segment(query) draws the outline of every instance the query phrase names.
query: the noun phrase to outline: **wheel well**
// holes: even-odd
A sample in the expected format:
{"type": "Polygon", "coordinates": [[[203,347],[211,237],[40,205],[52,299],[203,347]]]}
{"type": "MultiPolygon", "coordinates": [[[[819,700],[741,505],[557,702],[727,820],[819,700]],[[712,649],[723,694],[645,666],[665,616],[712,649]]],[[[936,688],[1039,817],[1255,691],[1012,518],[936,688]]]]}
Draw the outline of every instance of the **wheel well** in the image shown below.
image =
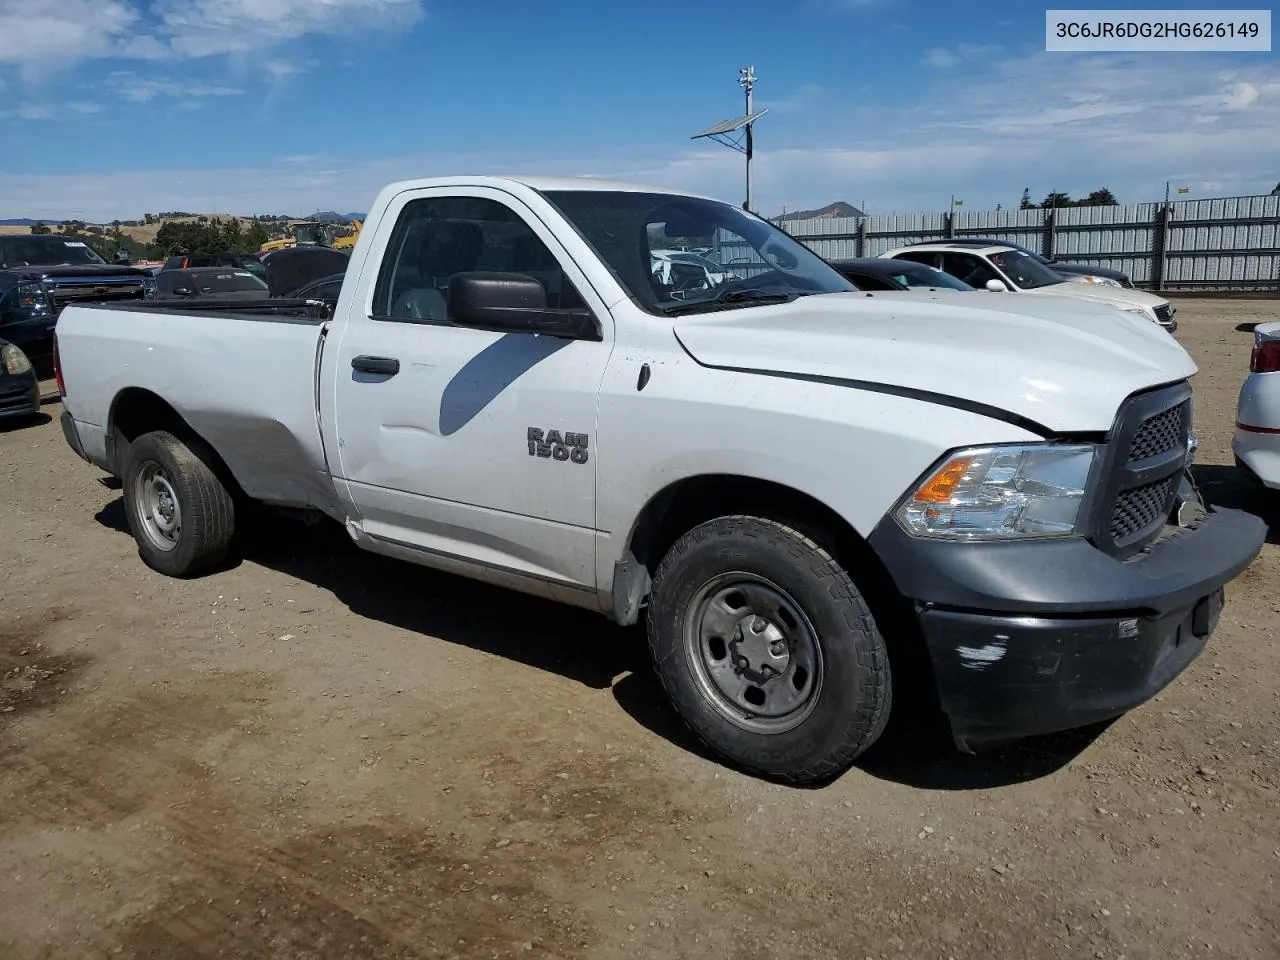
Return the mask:
{"type": "Polygon", "coordinates": [[[119,393],[112,404],[107,427],[108,457],[118,474],[123,466],[122,459],[132,441],[143,434],[157,430],[166,430],[178,436],[195,434],[182,417],[167,401],[150,391],[140,388],[128,388],[119,393]]]}
{"type": "Polygon", "coordinates": [[[681,536],[696,526],[717,517],[733,515],[752,515],[781,522],[800,530],[838,557],[851,560],[862,550],[870,551],[865,542],[844,518],[817,499],[790,487],[769,481],[730,475],[707,475],[682,480],[663,490],[647,504],[634,525],[629,544],[631,555],[652,574],[667,552],[681,536]]]}
{"type": "Polygon", "coordinates": [[[748,515],[773,520],[795,528],[827,550],[850,574],[867,603],[886,642],[896,675],[895,692],[909,693],[913,702],[919,696],[932,697],[931,672],[913,605],[903,597],[874,550],[840,514],[812,496],[775,482],[729,475],[707,475],[679,481],[655,496],[643,509],[632,530],[627,553],[614,584],[614,617],[624,624],[638,620],[640,606],[647,600],[651,578],[667,552],[681,536],[701,523],[726,515],[748,515]]]}
{"type": "Polygon", "coordinates": [[[116,475],[122,478],[124,458],[132,441],[146,433],[159,430],[167,431],[186,441],[197,441],[200,448],[197,452],[234,495],[243,497],[243,493],[231,471],[210,444],[199,435],[173,406],[156,394],[143,388],[127,388],[119,393],[113,402],[108,420],[107,435],[107,456],[116,475]]]}

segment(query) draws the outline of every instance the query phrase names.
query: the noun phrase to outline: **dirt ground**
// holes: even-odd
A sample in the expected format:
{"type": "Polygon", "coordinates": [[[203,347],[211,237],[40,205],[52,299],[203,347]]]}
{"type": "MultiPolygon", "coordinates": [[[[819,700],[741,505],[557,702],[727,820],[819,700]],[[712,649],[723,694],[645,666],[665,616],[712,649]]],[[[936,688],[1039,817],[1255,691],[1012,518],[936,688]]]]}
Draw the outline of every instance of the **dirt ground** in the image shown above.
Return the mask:
{"type": "Polygon", "coordinates": [[[1211,499],[1267,515],[1273,542],[1231,588],[1220,626],[1204,655],[1161,696],[1105,728],[1040,739],[974,758],[955,753],[934,733],[895,734],[842,778],[820,789],[784,788],[739,775],[696,753],[662,704],[638,635],[593,616],[359,553],[336,531],[284,523],[240,566],[203,579],[175,582],[145,569],[125,528],[120,494],[64,446],[52,384],[44,423],[0,430],[0,958],[120,957],[166,958],[698,958],[1089,958],[1280,957],[1280,616],[1280,500],[1254,491],[1229,465],[1234,403],[1252,342],[1244,322],[1280,317],[1280,301],[1179,301],[1180,338],[1197,359],[1198,475],[1211,499]]]}

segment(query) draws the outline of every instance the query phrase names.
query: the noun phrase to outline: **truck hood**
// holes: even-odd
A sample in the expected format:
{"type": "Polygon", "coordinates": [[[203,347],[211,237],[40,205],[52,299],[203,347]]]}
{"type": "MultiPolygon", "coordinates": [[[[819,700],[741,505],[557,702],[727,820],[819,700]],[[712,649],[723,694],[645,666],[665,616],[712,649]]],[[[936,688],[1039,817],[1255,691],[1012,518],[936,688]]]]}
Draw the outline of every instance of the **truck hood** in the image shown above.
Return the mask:
{"type": "Polygon", "coordinates": [[[70,265],[36,265],[5,268],[7,272],[30,279],[91,278],[127,278],[151,276],[151,271],[129,266],[102,264],[72,264],[70,265]]]}
{"type": "Polygon", "coordinates": [[[696,361],[706,366],[779,375],[880,385],[985,405],[1032,421],[1054,432],[1096,432],[1109,430],[1122,400],[1136,391],[1189,378],[1197,369],[1189,354],[1164,330],[1139,317],[1065,297],[1040,300],[1015,295],[938,291],[925,296],[914,293],[845,293],[803,297],[791,303],[681,316],[674,320],[674,335],[696,361]]]}

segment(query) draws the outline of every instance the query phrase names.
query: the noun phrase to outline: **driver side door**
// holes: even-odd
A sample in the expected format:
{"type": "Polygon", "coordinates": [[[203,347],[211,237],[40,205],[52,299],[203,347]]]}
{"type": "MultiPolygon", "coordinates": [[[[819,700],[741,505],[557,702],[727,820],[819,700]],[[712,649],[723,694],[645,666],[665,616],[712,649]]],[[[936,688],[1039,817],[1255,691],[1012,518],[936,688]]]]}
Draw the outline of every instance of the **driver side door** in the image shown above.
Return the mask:
{"type": "Polygon", "coordinates": [[[386,545],[553,585],[595,591],[596,416],[598,391],[613,341],[611,317],[572,259],[540,220],[517,199],[491,187],[413,190],[394,201],[384,222],[393,224],[376,277],[363,279],[332,359],[336,386],[332,411],[339,473],[362,531],[386,545]],[[524,332],[496,332],[452,325],[447,292],[451,276],[471,270],[526,274],[542,282],[549,307],[588,307],[598,320],[599,339],[571,340],[524,332]]]}

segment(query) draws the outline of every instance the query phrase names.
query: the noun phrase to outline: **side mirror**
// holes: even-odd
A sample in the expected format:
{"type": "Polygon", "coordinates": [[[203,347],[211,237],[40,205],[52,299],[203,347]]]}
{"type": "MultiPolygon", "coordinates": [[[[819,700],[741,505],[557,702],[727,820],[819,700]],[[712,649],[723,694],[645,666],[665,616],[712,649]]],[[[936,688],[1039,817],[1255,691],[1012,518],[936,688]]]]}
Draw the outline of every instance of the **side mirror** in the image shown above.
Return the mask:
{"type": "Polygon", "coordinates": [[[545,290],[538,280],[523,274],[473,271],[456,274],[450,280],[447,295],[448,316],[450,321],[459,326],[503,332],[539,333],[569,339],[601,340],[601,333],[594,315],[588,309],[560,309],[547,307],[545,290]]]}
{"type": "Polygon", "coordinates": [[[985,287],[987,291],[996,293],[1007,292],[1008,288],[1002,280],[998,279],[991,279],[986,282],[985,287]]]}
{"type": "Polygon", "coordinates": [[[126,250],[118,250],[115,255],[115,263],[123,265],[127,265],[131,263],[131,259],[126,250]]]}

